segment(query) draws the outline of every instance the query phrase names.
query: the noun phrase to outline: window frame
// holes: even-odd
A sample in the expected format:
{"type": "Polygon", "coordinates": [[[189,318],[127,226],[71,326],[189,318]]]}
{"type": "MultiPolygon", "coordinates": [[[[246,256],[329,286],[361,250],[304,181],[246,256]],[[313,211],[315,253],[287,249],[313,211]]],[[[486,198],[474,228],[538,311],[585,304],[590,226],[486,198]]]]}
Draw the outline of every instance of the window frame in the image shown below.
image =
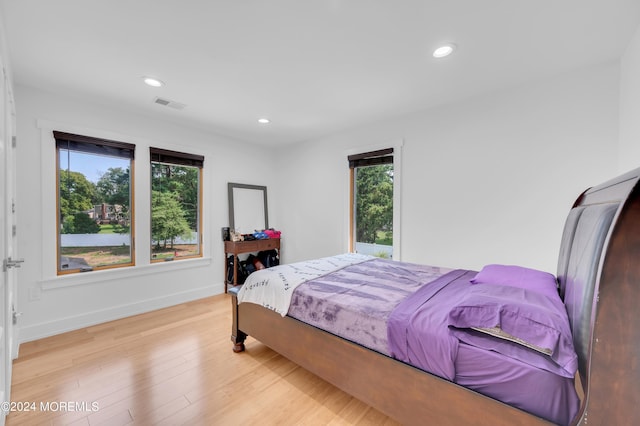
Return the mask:
{"type": "Polygon", "coordinates": [[[149,230],[150,234],[149,249],[150,263],[162,263],[168,261],[182,260],[200,258],[204,257],[203,230],[203,193],[204,155],[192,154],[153,147],[149,147],[150,157],[149,163],[150,183],[150,211],[149,230]],[[153,224],[151,216],[153,200],[153,163],[177,166],[195,167],[198,168],[198,203],[197,211],[198,253],[196,254],[176,257],[155,259],[153,258],[152,235],[152,228],[153,224]]]}
{"type": "Polygon", "coordinates": [[[53,130],[53,135],[55,143],[55,154],[56,174],[55,189],[56,197],[55,201],[56,227],[56,275],[60,276],[81,273],[135,266],[135,148],[135,144],[111,140],[53,130]],[[129,158],[129,210],[130,262],[91,267],[90,269],[79,268],[75,269],[61,269],[61,247],[60,180],[60,149],[63,149],[90,154],[99,154],[112,157],[129,158]]]}
{"type": "Polygon", "coordinates": [[[347,151],[347,159],[349,164],[348,185],[349,183],[348,200],[348,214],[346,226],[348,231],[347,248],[348,252],[354,252],[355,248],[355,222],[354,218],[355,208],[355,166],[361,166],[383,164],[393,164],[394,173],[393,186],[393,240],[392,244],[393,248],[393,260],[402,260],[401,255],[401,195],[402,173],[402,154],[403,140],[401,139],[393,142],[377,146],[360,149],[355,149],[347,151]],[[390,162],[382,157],[392,157],[390,162]]]}

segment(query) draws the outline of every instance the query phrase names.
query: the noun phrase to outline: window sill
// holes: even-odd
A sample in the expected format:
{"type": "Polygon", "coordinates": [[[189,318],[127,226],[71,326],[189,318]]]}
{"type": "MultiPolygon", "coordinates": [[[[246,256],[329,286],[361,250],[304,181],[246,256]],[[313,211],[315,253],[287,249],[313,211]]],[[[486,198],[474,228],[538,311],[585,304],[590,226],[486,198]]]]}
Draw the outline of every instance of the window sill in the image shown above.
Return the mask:
{"type": "Polygon", "coordinates": [[[43,280],[39,282],[42,290],[50,290],[103,282],[113,281],[126,278],[139,277],[160,273],[165,273],[171,271],[175,271],[197,267],[205,267],[211,265],[211,257],[204,258],[186,259],[177,261],[165,262],[158,262],[146,265],[135,266],[78,273],[62,275],[52,278],[43,280]]]}

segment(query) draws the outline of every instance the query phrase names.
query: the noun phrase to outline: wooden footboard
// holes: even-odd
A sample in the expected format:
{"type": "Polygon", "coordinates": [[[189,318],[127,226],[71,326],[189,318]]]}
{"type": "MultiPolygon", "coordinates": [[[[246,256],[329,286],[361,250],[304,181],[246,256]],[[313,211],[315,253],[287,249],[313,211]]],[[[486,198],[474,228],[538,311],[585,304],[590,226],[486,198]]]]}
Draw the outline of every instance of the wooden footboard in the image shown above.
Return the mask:
{"type": "Polygon", "coordinates": [[[459,426],[465,424],[510,425],[549,425],[547,421],[435,376],[289,317],[282,317],[276,313],[251,303],[237,304],[236,296],[232,294],[233,325],[231,339],[234,344],[234,351],[244,350],[243,340],[250,335],[297,364],[380,411],[406,425],[431,424],[459,426]]]}

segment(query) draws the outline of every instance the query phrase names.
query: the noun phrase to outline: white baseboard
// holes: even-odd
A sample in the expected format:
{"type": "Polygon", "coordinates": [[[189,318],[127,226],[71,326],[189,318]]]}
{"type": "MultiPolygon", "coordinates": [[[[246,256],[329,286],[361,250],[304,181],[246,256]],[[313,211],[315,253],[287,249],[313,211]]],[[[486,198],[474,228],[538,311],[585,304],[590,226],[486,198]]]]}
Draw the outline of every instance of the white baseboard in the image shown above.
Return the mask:
{"type": "Polygon", "coordinates": [[[222,293],[224,288],[223,284],[219,283],[200,288],[128,304],[116,306],[105,309],[37,324],[20,327],[20,343],[23,343],[90,326],[147,312],[191,301],[216,295],[222,293]]]}

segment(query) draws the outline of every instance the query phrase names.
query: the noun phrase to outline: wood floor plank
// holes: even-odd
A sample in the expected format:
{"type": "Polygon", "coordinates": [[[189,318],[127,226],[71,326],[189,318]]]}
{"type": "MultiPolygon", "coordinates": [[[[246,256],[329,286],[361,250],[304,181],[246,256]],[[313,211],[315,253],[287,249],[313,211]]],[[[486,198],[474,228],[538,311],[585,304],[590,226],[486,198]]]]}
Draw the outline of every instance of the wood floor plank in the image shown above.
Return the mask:
{"type": "Polygon", "coordinates": [[[13,364],[12,401],[35,402],[37,410],[10,413],[5,424],[10,426],[21,425],[228,425],[248,424],[273,425],[349,425],[398,424],[386,416],[303,369],[250,337],[246,341],[246,352],[233,354],[230,338],[230,297],[225,294],[74,331],[21,345],[19,358],[13,364]],[[54,404],[76,403],[78,409],[60,408],[54,404]]]}

